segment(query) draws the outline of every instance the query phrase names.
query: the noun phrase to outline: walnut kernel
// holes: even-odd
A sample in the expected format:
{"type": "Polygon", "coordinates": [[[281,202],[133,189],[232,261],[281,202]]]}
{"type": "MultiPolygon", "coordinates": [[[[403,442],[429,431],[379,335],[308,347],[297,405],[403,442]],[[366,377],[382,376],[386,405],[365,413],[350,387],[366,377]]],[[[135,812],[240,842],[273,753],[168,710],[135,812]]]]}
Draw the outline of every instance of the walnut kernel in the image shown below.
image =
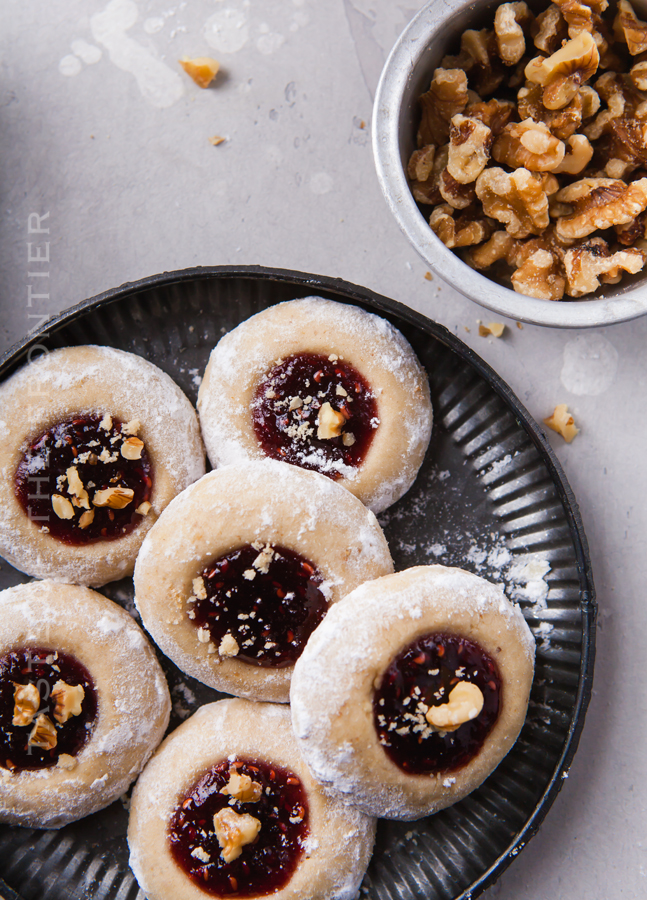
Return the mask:
{"type": "Polygon", "coordinates": [[[85,691],[82,685],[76,685],[72,686],[59,679],[52,688],[51,695],[55,703],[53,715],[57,722],[64,724],[70,717],[80,715],[82,711],[82,703],[85,696],[85,691]]]}
{"type": "Polygon", "coordinates": [[[475,718],[479,715],[483,707],[484,697],[477,685],[466,681],[459,681],[449,693],[447,703],[430,707],[425,715],[426,720],[433,728],[447,732],[455,731],[461,725],[475,718]]]}
{"type": "Polygon", "coordinates": [[[113,509],[122,509],[132,502],[134,495],[134,490],[129,488],[115,487],[102,490],[96,491],[93,497],[92,503],[98,507],[107,507],[113,509]]]}
{"type": "Polygon", "coordinates": [[[546,425],[553,430],[562,435],[566,442],[570,443],[579,432],[579,430],[575,425],[573,417],[569,412],[566,404],[558,404],[555,408],[551,416],[543,420],[546,425]]]}
{"type": "Polygon", "coordinates": [[[57,736],[56,727],[46,714],[40,714],[37,718],[33,728],[28,739],[28,746],[39,749],[48,750],[54,749],[57,743],[57,736]]]}
{"type": "Polygon", "coordinates": [[[597,70],[599,63],[599,54],[594,40],[588,32],[582,32],[575,38],[567,42],[548,58],[537,57],[529,62],[525,70],[527,79],[544,87],[543,102],[547,109],[553,110],[560,109],[572,100],[580,88],[597,70]]]}
{"type": "Polygon", "coordinates": [[[450,139],[447,170],[454,179],[461,184],[467,184],[475,181],[478,176],[486,166],[490,156],[490,149],[493,138],[490,128],[477,119],[458,114],[451,118],[450,129],[450,139]]]}
{"type": "Polygon", "coordinates": [[[505,65],[510,66],[519,62],[524,54],[526,45],[522,24],[529,24],[532,18],[529,8],[525,2],[507,2],[497,8],[494,21],[494,28],[499,54],[505,65]]]}
{"type": "Polygon", "coordinates": [[[122,443],[120,450],[121,455],[126,459],[131,460],[136,460],[141,458],[141,455],[144,448],[144,442],[135,436],[130,436],[122,443]]]}
{"type": "Polygon", "coordinates": [[[190,59],[186,57],[178,61],[184,70],[200,88],[206,89],[212,82],[219,70],[219,64],[215,59],[208,57],[201,57],[190,59]]]}
{"type": "Polygon", "coordinates": [[[261,821],[246,813],[240,814],[226,806],[214,815],[214,828],[221,850],[221,855],[226,863],[232,862],[242,854],[243,847],[253,842],[261,831],[261,821]]]}
{"type": "Polygon", "coordinates": [[[545,192],[527,169],[519,168],[510,174],[499,168],[493,167],[485,170],[478,178],[476,184],[476,192],[483,205],[485,214],[505,224],[507,232],[516,238],[524,238],[531,234],[540,234],[549,224],[548,200],[545,192]]]}
{"type": "Polygon", "coordinates": [[[30,725],[40,705],[40,695],[37,687],[33,684],[24,685],[13,682],[14,690],[14,704],[12,724],[20,727],[30,725]]]}
{"type": "Polygon", "coordinates": [[[252,780],[250,776],[238,773],[235,768],[231,767],[229,773],[229,778],[228,782],[224,787],[220,789],[219,793],[230,796],[239,801],[244,803],[251,802],[258,802],[262,794],[262,785],[252,780]]]}

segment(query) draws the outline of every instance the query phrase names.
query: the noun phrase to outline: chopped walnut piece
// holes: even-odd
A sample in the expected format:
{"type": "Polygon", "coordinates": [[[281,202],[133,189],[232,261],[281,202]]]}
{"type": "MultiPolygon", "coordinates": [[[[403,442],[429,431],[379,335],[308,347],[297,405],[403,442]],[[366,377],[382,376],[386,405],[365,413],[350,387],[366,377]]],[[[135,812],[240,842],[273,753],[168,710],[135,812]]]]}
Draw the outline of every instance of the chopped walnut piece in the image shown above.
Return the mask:
{"type": "Polygon", "coordinates": [[[531,234],[540,234],[549,224],[548,200],[545,192],[527,169],[519,168],[509,175],[501,168],[493,167],[485,170],[476,181],[476,194],[482,202],[485,214],[505,224],[507,230],[513,237],[524,238],[531,234]]]}
{"type": "Polygon", "coordinates": [[[605,241],[600,238],[593,238],[588,241],[567,251],[564,256],[564,263],[567,279],[566,293],[573,297],[579,297],[593,292],[600,287],[600,277],[605,275],[612,279],[616,279],[621,269],[634,274],[643,268],[645,257],[640,250],[624,250],[611,254],[605,241]]]}
{"type": "Polygon", "coordinates": [[[562,299],[566,285],[566,280],[562,274],[559,261],[554,254],[547,249],[538,249],[529,255],[511,276],[512,283],[515,291],[524,295],[552,301],[562,299]]]}
{"type": "Polygon", "coordinates": [[[647,23],[640,21],[637,17],[631,4],[626,0],[618,0],[616,16],[613,25],[614,32],[617,40],[626,43],[630,54],[634,56],[647,51],[647,23]]]}
{"type": "Polygon", "coordinates": [[[331,439],[340,436],[346,419],[342,413],[337,411],[331,406],[329,402],[324,402],[320,408],[317,420],[317,437],[321,440],[331,439]]]}
{"type": "Polygon", "coordinates": [[[40,696],[38,688],[33,684],[24,685],[13,682],[14,690],[14,704],[12,724],[20,727],[30,725],[40,705],[40,696]]]}
{"type": "Polygon", "coordinates": [[[135,513],[140,514],[138,515],[146,516],[151,509],[152,505],[149,501],[144,501],[135,509],[135,513]]]}
{"type": "Polygon", "coordinates": [[[70,519],[74,518],[74,508],[71,502],[66,498],[58,494],[53,494],[51,498],[51,502],[53,510],[57,517],[63,519],[70,519]]]}
{"type": "Polygon", "coordinates": [[[553,430],[562,435],[566,442],[570,443],[580,430],[575,426],[573,417],[568,411],[567,404],[560,404],[555,407],[553,414],[549,417],[543,420],[546,425],[553,430]]]}
{"type": "Polygon", "coordinates": [[[254,802],[258,802],[262,795],[262,785],[252,780],[250,776],[239,773],[232,767],[229,771],[229,778],[228,782],[219,792],[220,794],[227,795],[243,803],[254,802]]]}
{"type": "Polygon", "coordinates": [[[425,714],[426,721],[434,728],[446,732],[454,731],[463,724],[475,718],[481,712],[484,702],[484,697],[478,686],[470,682],[464,681],[459,681],[448,694],[447,702],[437,706],[431,706],[425,714]]]}
{"type": "Polygon", "coordinates": [[[203,576],[199,576],[194,578],[192,582],[192,587],[193,593],[197,599],[207,599],[207,592],[206,587],[203,576]]]}
{"type": "Polygon", "coordinates": [[[92,501],[95,506],[102,507],[107,507],[113,509],[122,509],[132,502],[134,495],[134,490],[129,488],[115,487],[102,490],[96,491],[92,501]]]}
{"type": "Polygon", "coordinates": [[[469,246],[480,243],[488,237],[491,230],[485,218],[474,219],[473,214],[475,210],[470,210],[460,216],[455,221],[453,217],[454,211],[450,205],[440,205],[434,210],[429,221],[430,226],[434,232],[449,249],[469,246]]]}
{"type": "Polygon", "coordinates": [[[618,242],[624,246],[630,246],[634,245],[636,241],[647,238],[647,213],[642,213],[630,222],[622,225],[615,226],[615,230],[618,242]]]}
{"type": "Polygon", "coordinates": [[[496,338],[502,337],[506,327],[505,323],[495,322],[491,322],[486,325],[479,323],[478,334],[482,337],[492,336],[496,338]]]}
{"type": "Polygon", "coordinates": [[[469,251],[469,259],[477,269],[483,269],[487,268],[500,260],[504,260],[512,265],[512,258],[516,250],[517,242],[507,231],[495,231],[489,239],[480,246],[469,251]]]}
{"type": "Polygon", "coordinates": [[[59,679],[52,688],[51,695],[55,705],[53,715],[57,722],[64,724],[70,717],[80,715],[82,711],[82,702],[85,696],[85,691],[82,685],[76,685],[72,686],[59,679]]]}
{"type": "Polygon", "coordinates": [[[446,144],[449,134],[449,124],[452,117],[458,113],[462,112],[468,102],[467,85],[467,77],[464,71],[457,69],[436,68],[429,89],[426,93],[420,96],[419,101],[422,108],[422,118],[418,133],[418,146],[423,147],[430,144],[437,146],[446,144]]]}
{"type": "Polygon", "coordinates": [[[29,735],[28,742],[28,747],[33,747],[44,750],[50,750],[57,746],[57,734],[55,725],[46,714],[40,714],[37,718],[33,728],[29,735]]]}
{"type": "Polygon", "coordinates": [[[523,55],[526,47],[523,26],[529,26],[532,19],[532,14],[525,2],[509,2],[501,5],[497,8],[494,21],[494,28],[499,54],[505,65],[510,66],[519,62],[523,55]]]}
{"type": "Polygon", "coordinates": [[[184,70],[200,88],[206,89],[212,82],[219,70],[219,64],[215,59],[208,57],[201,57],[190,59],[186,57],[178,61],[184,70]]]}
{"type": "Polygon", "coordinates": [[[94,509],[90,509],[84,511],[81,515],[78,523],[80,528],[83,529],[87,528],[94,521],[95,511],[94,509]]]}
{"type": "Polygon", "coordinates": [[[629,75],[634,85],[638,90],[647,91],[647,58],[636,63],[630,70],[629,75]]]}
{"type": "Polygon", "coordinates": [[[582,104],[582,121],[584,121],[597,113],[601,104],[599,95],[593,88],[588,85],[583,85],[579,92],[579,96],[582,104]]]}
{"type": "Polygon", "coordinates": [[[234,657],[239,654],[239,645],[235,638],[231,633],[227,633],[223,637],[220,642],[218,649],[218,652],[221,657],[229,658],[234,657]]]}
{"type": "Polygon", "coordinates": [[[445,169],[441,174],[439,182],[439,189],[442,199],[454,209],[463,210],[475,201],[474,183],[461,184],[445,169]]]}
{"type": "Polygon", "coordinates": [[[558,110],[547,110],[542,103],[542,89],[540,85],[529,84],[519,89],[517,96],[518,108],[518,113],[521,120],[532,119],[536,122],[543,122],[554,136],[563,141],[575,133],[582,124],[582,107],[581,90],[570,103],[558,110]]]}
{"type": "Polygon", "coordinates": [[[73,769],[78,765],[78,761],[75,756],[69,754],[63,753],[59,755],[57,762],[57,767],[69,771],[73,769]]]}
{"type": "Polygon", "coordinates": [[[139,438],[132,436],[126,439],[121,446],[120,451],[121,455],[126,459],[131,460],[136,460],[141,458],[141,455],[144,448],[144,443],[139,438]]]}
{"type": "Polygon", "coordinates": [[[563,160],[553,171],[559,173],[580,174],[589,163],[593,155],[593,148],[587,138],[583,135],[576,134],[568,138],[567,142],[566,153],[563,160]]]}
{"type": "Polygon", "coordinates": [[[507,125],[496,141],[492,149],[492,155],[495,160],[512,168],[522,167],[533,172],[545,172],[556,171],[564,159],[565,151],[564,143],[553,135],[543,122],[536,122],[529,118],[521,122],[507,125]]]}
{"type": "Polygon", "coordinates": [[[413,152],[409,161],[407,170],[409,177],[412,181],[426,182],[429,178],[432,172],[436,149],[435,145],[429,144],[413,152]]]}
{"type": "Polygon", "coordinates": [[[242,854],[243,847],[253,842],[261,831],[261,821],[246,813],[240,814],[226,806],[214,815],[214,828],[221,850],[221,855],[226,864],[232,862],[242,854]]]}
{"type": "Polygon", "coordinates": [[[89,510],[90,506],[88,494],[79,475],[78,470],[76,466],[71,466],[67,469],[66,474],[68,485],[68,491],[73,497],[72,503],[76,506],[80,506],[89,510]]]}
{"type": "Polygon", "coordinates": [[[121,426],[121,430],[123,434],[130,435],[137,435],[139,430],[141,426],[139,420],[135,419],[121,426]]]}
{"type": "Polygon", "coordinates": [[[546,9],[538,14],[531,28],[531,32],[535,46],[544,53],[550,55],[560,47],[567,36],[567,27],[564,19],[558,7],[552,4],[546,9]]]}
{"type": "MultiPolygon", "coordinates": [[[[454,180],[462,184],[473,183],[485,167],[489,159],[493,136],[489,127],[477,119],[458,114],[451,119],[450,128],[450,139],[447,170],[454,180]]],[[[452,205],[449,199],[444,197],[452,205]]]]}
{"type": "Polygon", "coordinates": [[[626,185],[624,182],[610,179],[599,179],[585,178],[560,191],[556,197],[561,202],[574,203],[575,209],[572,214],[558,219],[556,225],[556,234],[562,239],[577,239],[588,236],[597,229],[604,230],[616,225],[627,224],[647,208],[647,177],[626,185]]]}
{"type": "Polygon", "coordinates": [[[597,70],[599,63],[599,53],[594,40],[588,32],[582,32],[575,38],[570,40],[548,58],[538,57],[530,61],[526,67],[525,72],[527,79],[544,87],[542,100],[547,109],[554,110],[559,109],[567,105],[577,93],[579,89],[597,70]]]}
{"type": "Polygon", "coordinates": [[[471,86],[482,97],[492,93],[501,83],[506,73],[499,57],[494,32],[486,29],[478,31],[470,29],[464,32],[461,37],[460,53],[457,57],[450,56],[444,57],[441,64],[444,68],[453,70],[458,69],[468,73],[471,86]]]}
{"type": "Polygon", "coordinates": [[[487,126],[495,137],[499,135],[515,112],[514,102],[506,100],[503,101],[493,98],[486,102],[478,100],[472,102],[465,108],[464,115],[472,119],[477,119],[487,126]]]}
{"type": "Polygon", "coordinates": [[[442,147],[438,148],[434,155],[431,172],[425,182],[416,180],[412,183],[411,188],[414,198],[419,203],[435,205],[441,203],[443,198],[440,192],[440,183],[442,175],[446,169],[449,152],[449,145],[447,144],[442,147]]]}

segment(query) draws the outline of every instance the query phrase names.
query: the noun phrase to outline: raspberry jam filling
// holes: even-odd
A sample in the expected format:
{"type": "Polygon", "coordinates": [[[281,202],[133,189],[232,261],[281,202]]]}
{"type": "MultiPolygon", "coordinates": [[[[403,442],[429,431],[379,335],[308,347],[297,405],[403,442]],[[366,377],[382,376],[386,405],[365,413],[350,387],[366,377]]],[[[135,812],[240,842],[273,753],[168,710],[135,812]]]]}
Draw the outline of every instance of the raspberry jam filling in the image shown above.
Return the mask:
{"type": "Polygon", "coordinates": [[[51,649],[27,647],[10,651],[0,658],[0,767],[15,773],[52,767],[74,768],[76,755],[80,752],[91,734],[97,717],[98,701],[92,677],[85,667],[72,655],[51,649]]]}
{"type": "Polygon", "coordinates": [[[225,760],[212,768],[199,780],[178,805],[170,822],[168,836],[172,856],[179,867],[203,890],[216,896],[256,896],[274,893],[287,885],[303,854],[303,844],[309,833],[306,791],[299,778],[288,770],[252,759],[225,760]]]}
{"type": "Polygon", "coordinates": [[[497,719],[500,706],[501,681],[495,661],[475,642],[454,635],[431,634],[417,640],[398,655],[386,671],[373,699],[374,725],[386,754],[403,771],[414,774],[448,773],[460,769],[477,755],[497,719]]]}
{"type": "Polygon", "coordinates": [[[108,415],[88,414],[58,423],[38,437],[25,452],[15,474],[15,494],[27,516],[44,532],[69,545],[81,545],[118,538],[133,531],[149,511],[152,488],[152,466],[142,440],[137,435],[139,424],[137,420],[124,424],[108,415]]]}
{"type": "Polygon", "coordinates": [[[350,474],[363,462],[379,423],[377,403],[370,387],[356,369],[333,354],[329,356],[303,353],[278,361],[257,387],[252,404],[253,425],[258,440],[266,455],[335,478],[350,474]]]}
{"type": "Polygon", "coordinates": [[[257,666],[280,667],[293,664],[300,655],[309,637],[325,615],[328,605],[320,588],[323,577],[309,561],[285,547],[255,542],[227,554],[210,564],[193,583],[194,595],[189,600],[188,616],[198,630],[198,640],[209,644],[209,650],[225,657],[235,656],[243,661],[257,666]]]}

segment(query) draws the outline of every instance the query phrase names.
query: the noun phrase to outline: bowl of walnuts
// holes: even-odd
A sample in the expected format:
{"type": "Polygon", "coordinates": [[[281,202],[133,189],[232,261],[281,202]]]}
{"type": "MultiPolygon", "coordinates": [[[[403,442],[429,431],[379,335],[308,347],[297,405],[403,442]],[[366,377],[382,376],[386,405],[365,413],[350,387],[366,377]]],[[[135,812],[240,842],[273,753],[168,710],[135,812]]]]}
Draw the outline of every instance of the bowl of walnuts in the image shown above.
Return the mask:
{"type": "Polygon", "coordinates": [[[373,150],[379,181],[388,204],[405,235],[434,272],[470,299],[498,313],[528,322],[561,327],[587,327],[625,321],[647,313],[647,0],[564,0],[508,3],[431,0],[413,19],[398,40],[385,65],[377,91],[373,119],[373,150]]]}

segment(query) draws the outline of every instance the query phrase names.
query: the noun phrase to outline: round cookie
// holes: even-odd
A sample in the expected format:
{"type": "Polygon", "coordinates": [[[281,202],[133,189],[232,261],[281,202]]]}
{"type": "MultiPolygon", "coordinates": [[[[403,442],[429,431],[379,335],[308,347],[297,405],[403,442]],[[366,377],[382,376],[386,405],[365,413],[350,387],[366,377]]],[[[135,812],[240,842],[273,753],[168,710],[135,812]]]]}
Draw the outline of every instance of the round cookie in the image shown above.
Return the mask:
{"type": "Polygon", "coordinates": [[[316,778],[335,794],[367,813],[394,819],[414,819],[437,811],[465,797],[485,779],[511,749],[525,720],[534,667],[534,640],[519,608],[509,602],[499,587],[455,567],[415,567],[361,586],[333,608],[313,635],[295,667],[291,691],[293,725],[304,756],[316,778]]]}
{"type": "Polygon", "coordinates": [[[317,297],[279,303],[248,319],[224,336],[213,350],[202,381],[197,404],[207,452],[215,466],[269,456],[326,474],[347,488],[376,513],[390,506],[411,487],[424,457],[431,433],[432,417],[427,376],[407,341],[389,322],[359,308],[317,297]]]}
{"type": "Polygon", "coordinates": [[[125,610],[88,588],[44,581],[9,588],[0,594],[0,822],[39,828],[58,828],[105,807],[125,792],[159,743],[169,722],[170,698],[164,675],[141,629],[125,610]]]}
{"type": "Polygon", "coordinates": [[[225,700],[202,707],[165,740],[138,780],[132,796],[128,834],[130,864],[143,891],[150,900],[164,900],[169,896],[190,900],[204,900],[205,896],[271,896],[277,900],[348,900],[355,897],[371,856],[375,830],[375,820],[327,796],[309,773],[291,730],[289,710],[284,707],[241,700],[225,700]],[[191,829],[198,808],[201,826],[191,829]]]}
{"type": "Polygon", "coordinates": [[[195,411],[178,386],[162,370],[136,355],[106,347],[84,346],[55,350],[16,372],[0,386],[0,553],[15,567],[33,576],[96,586],[132,574],[135,558],[146,533],[172,498],[205,472],[204,452],[195,411]]]}
{"type": "Polygon", "coordinates": [[[329,608],[361,583],[394,571],[389,549],[377,519],[350,493],[324,476],[267,459],[216,469],[188,488],[169,505],[145,540],[135,565],[135,601],[146,628],[161,648],[183,671],[219,690],[252,699],[287,702],[293,664],[314,628],[329,608]]]}

